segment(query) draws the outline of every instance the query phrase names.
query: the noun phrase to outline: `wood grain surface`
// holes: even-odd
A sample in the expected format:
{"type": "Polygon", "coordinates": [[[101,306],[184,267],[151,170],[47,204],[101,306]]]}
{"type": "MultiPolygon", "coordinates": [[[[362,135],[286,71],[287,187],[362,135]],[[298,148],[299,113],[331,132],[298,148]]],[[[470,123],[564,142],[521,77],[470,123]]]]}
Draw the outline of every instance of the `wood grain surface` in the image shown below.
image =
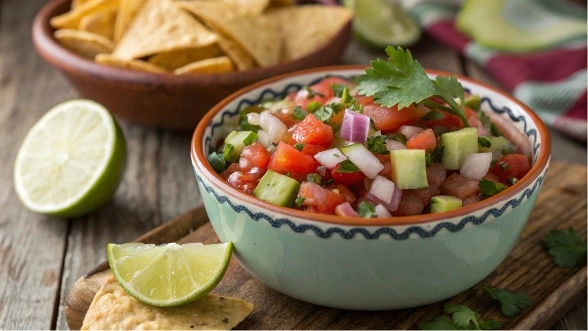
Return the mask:
{"type": "MultiPolygon", "coordinates": [[[[200,198],[189,160],[189,143],[191,135],[148,129],[121,122],[129,149],[127,168],[123,180],[113,200],[88,217],[66,220],[34,214],[22,207],[12,187],[12,169],[17,150],[29,128],[50,108],[60,102],[78,97],[63,77],[35,53],[30,36],[30,28],[35,14],[46,0],[0,0],[0,211],[0,318],[0,329],[66,329],[65,308],[65,297],[77,279],[105,259],[105,245],[109,242],[126,242],[192,208],[199,202],[200,198]]],[[[427,38],[423,38],[412,50],[414,55],[425,67],[465,74],[488,82],[487,77],[454,52],[427,38]]],[[[578,144],[556,133],[553,137],[553,159],[584,164],[586,159],[586,145],[578,144]]],[[[342,58],[344,63],[367,63],[372,59],[385,56],[381,50],[369,50],[352,41],[342,58]]],[[[554,326],[561,329],[586,329],[586,299],[573,310],[554,326]]],[[[330,313],[322,318],[335,318],[336,314],[330,313]]],[[[315,317],[311,314],[305,318],[311,320],[315,317]]]]}
{"type": "MultiPolygon", "coordinates": [[[[583,299],[586,289],[586,266],[567,269],[557,268],[543,246],[542,239],[551,229],[574,227],[582,237],[586,235],[586,186],[577,183],[585,183],[587,178],[587,167],[570,165],[558,162],[551,165],[535,208],[519,241],[504,262],[490,275],[478,285],[446,301],[417,308],[385,312],[368,312],[344,311],[316,306],[291,298],[272,290],[255,280],[233,259],[223,280],[214,291],[219,294],[233,296],[252,302],[256,307],[252,315],[239,325],[241,329],[416,329],[419,323],[430,320],[443,312],[443,305],[447,302],[463,304],[482,314],[483,318],[490,318],[501,321],[503,329],[548,329],[574,305],[583,299]],[[480,289],[481,285],[490,285],[526,294],[530,297],[532,305],[516,317],[508,318],[503,316],[499,310],[499,305],[480,289]],[[565,192],[562,187],[569,187],[565,192]]],[[[73,329],[79,328],[95,293],[111,274],[107,264],[103,263],[76,282],[67,299],[67,324],[73,329]]],[[[203,217],[194,211],[182,218],[196,221],[179,223],[176,219],[167,224],[177,224],[178,233],[187,233],[187,226],[203,225],[178,241],[182,243],[191,242],[217,243],[218,240],[210,224],[203,221],[203,217]]],[[[138,240],[160,242],[157,233],[168,239],[174,226],[166,226],[138,240]]]]}

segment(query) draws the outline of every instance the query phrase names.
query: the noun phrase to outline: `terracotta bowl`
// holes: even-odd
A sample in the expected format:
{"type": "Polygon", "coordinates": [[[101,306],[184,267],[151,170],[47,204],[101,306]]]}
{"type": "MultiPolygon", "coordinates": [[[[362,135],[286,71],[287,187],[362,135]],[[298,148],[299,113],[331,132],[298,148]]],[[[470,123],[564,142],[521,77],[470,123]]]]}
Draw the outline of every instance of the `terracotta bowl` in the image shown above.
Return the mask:
{"type": "MultiPolygon", "coordinates": [[[[334,37],[322,47],[302,58],[272,66],[241,72],[214,75],[178,76],[136,72],[104,66],[79,56],[62,47],[53,37],[54,30],[49,23],[50,18],[66,12],[70,7],[70,0],[54,0],[47,3],[37,15],[33,24],[32,33],[35,46],[40,55],[48,62],[64,73],[72,85],[83,97],[100,103],[110,110],[115,116],[126,121],[147,126],[181,130],[192,130],[211,107],[228,95],[246,86],[272,76],[302,69],[333,64],[338,62],[350,38],[350,24],[348,24],[334,37]]],[[[330,1],[314,1],[325,3],[333,3],[330,1]]]]}

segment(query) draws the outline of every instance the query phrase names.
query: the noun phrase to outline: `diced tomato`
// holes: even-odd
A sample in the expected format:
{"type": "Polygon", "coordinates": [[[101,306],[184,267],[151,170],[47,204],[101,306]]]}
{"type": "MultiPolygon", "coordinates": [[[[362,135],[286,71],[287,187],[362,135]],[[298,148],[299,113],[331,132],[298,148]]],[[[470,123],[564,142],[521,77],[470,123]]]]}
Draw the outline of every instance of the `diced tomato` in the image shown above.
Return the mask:
{"type": "Polygon", "coordinates": [[[407,149],[422,149],[429,153],[435,149],[437,145],[437,140],[434,133],[432,129],[427,129],[415,135],[408,140],[406,146],[407,149]]]}
{"type": "Polygon", "coordinates": [[[358,185],[363,183],[363,179],[367,177],[361,171],[349,172],[337,172],[337,170],[341,168],[340,164],[337,164],[331,171],[331,175],[334,180],[339,183],[346,185],[353,186],[358,185]]]}
{"type": "Polygon", "coordinates": [[[479,181],[462,176],[456,173],[454,173],[446,179],[441,186],[440,189],[442,193],[447,195],[451,195],[460,199],[464,200],[468,198],[473,195],[478,194],[480,189],[478,185],[479,181]]]}
{"type": "Polygon", "coordinates": [[[339,193],[344,195],[347,200],[347,202],[352,203],[356,201],[356,198],[352,191],[346,186],[342,184],[338,183],[334,183],[334,184],[328,186],[328,189],[332,190],[336,190],[340,192],[339,193]]]}
{"type": "Polygon", "coordinates": [[[444,165],[440,163],[436,163],[426,168],[427,177],[428,183],[429,186],[433,186],[438,187],[445,181],[446,177],[446,169],[444,165]]]}
{"type": "Polygon", "coordinates": [[[530,163],[526,156],[522,154],[510,154],[505,156],[504,156],[491,168],[491,172],[499,177],[501,183],[506,184],[511,186],[513,177],[520,180],[530,171],[531,167],[530,163]]]}
{"type": "Polygon", "coordinates": [[[300,143],[323,146],[323,147],[328,148],[333,142],[334,138],[333,129],[328,125],[319,120],[313,115],[309,113],[302,122],[299,123],[296,129],[293,133],[292,137],[296,142],[300,143]]]}
{"type": "Polygon", "coordinates": [[[334,96],[334,94],[331,88],[331,84],[339,84],[350,85],[350,83],[340,78],[334,77],[330,77],[332,78],[327,78],[309,87],[314,95],[309,99],[309,91],[305,89],[300,90],[292,93],[287,96],[287,100],[293,101],[297,105],[305,109],[310,102],[319,102],[322,106],[328,100],[334,96]]]}
{"type": "Polygon", "coordinates": [[[234,187],[242,190],[248,193],[252,193],[256,187],[259,181],[266,171],[266,169],[259,168],[255,167],[247,171],[240,171],[239,164],[233,162],[221,175],[228,183],[234,187]]]}
{"type": "Polygon", "coordinates": [[[288,127],[289,127],[299,122],[294,118],[292,114],[288,114],[281,112],[277,112],[273,114],[276,117],[281,121],[288,127]]]}
{"type": "Polygon", "coordinates": [[[315,207],[313,209],[320,213],[334,214],[335,209],[338,205],[347,201],[345,195],[340,193],[336,193],[332,190],[324,188],[313,182],[305,182],[300,185],[299,196],[304,197],[305,199],[302,205],[315,207]]]}
{"type": "Polygon", "coordinates": [[[414,190],[402,190],[402,196],[401,201],[397,210],[393,214],[393,216],[407,216],[421,214],[425,206],[425,205],[421,197],[418,196],[418,193],[414,192],[414,190]]]}
{"type": "Polygon", "coordinates": [[[477,195],[473,195],[466,199],[462,201],[462,206],[466,206],[477,202],[481,201],[481,197],[480,196],[476,194],[477,195]]]}
{"type": "Polygon", "coordinates": [[[232,163],[225,171],[220,174],[221,177],[226,180],[229,176],[235,172],[239,171],[239,164],[237,163],[232,163]]]}
{"type": "Polygon", "coordinates": [[[248,171],[255,167],[266,169],[271,158],[271,154],[266,150],[264,146],[259,143],[254,143],[250,145],[245,147],[242,152],[240,156],[239,163],[239,169],[242,171],[248,171]]]}
{"type": "Polygon", "coordinates": [[[367,105],[374,104],[374,101],[372,96],[358,96],[360,95],[354,97],[354,98],[356,101],[357,102],[364,105],[364,106],[367,105]]]}
{"type": "Polygon", "coordinates": [[[500,182],[500,177],[495,174],[491,172],[488,172],[483,178],[490,181],[496,182],[500,182]]]}
{"type": "Polygon", "coordinates": [[[398,111],[397,107],[386,108],[375,104],[364,104],[364,114],[370,117],[373,121],[377,129],[385,133],[396,131],[398,129],[403,125],[413,124],[425,113],[414,107],[410,106],[398,111]]]}
{"type": "Polygon", "coordinates": [[[302,150],[302,153],[313,156],[320,152],[327,150],[328,149],[324,147],[319,145],[305,144],[302,150]]]}
{"type": "Polygon", "coordinates": [[[278,173],[285,174],[289,172],[300,174],[308,174],[313,173],[320,164],[311,156],[303,153],[294,147],[280,141],[277,147],[269,162],[268,168],[278,173]]]}
{"type": "MultiPolygon", "coordinates": [[[[446,116],[441,119],[437,120],[423,121],[421,120],[427,127],[442,126],[457,128],[463,128],[464,126],[463,122],[460,117],[446,112],[441,110],[437,110],[446,116]]],[[[465,111],[466,115],[466,120],[473,116],[476,117],[476,112],[466,107],[465,111]]]]}

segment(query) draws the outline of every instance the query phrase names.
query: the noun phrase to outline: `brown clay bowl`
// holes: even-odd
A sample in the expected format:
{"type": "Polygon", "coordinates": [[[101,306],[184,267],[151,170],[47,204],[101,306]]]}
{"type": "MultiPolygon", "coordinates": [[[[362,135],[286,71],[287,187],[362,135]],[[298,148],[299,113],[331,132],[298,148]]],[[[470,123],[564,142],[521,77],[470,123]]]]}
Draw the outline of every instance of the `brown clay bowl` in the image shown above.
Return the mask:
{"type": "MultiPolygon", "coordinates": [[[[73,53],[61,46],[53,37],[54,30],[49,23],[50,18],[66,12],[70,7],[70,0],[54,0],[47,3],[36,16],[32,29],[33,41],[38,52],[46,61],[61,71],[69,80],[71,84],[83,97],[102,104],[120,119],[141,125],[178,130],[192,130],[208,110],[225,97],[244,87],[269,77],[302,69],[333,64],[338,62],[350,38],[350,23],[342,29],[331,40],[320,48],[302,58],[269,67],[240,72],[212,75],[177,76],[137,72],[104,66],[73,53]]],[[[333,1],[316,1],[326,3],[333,1]]]]}

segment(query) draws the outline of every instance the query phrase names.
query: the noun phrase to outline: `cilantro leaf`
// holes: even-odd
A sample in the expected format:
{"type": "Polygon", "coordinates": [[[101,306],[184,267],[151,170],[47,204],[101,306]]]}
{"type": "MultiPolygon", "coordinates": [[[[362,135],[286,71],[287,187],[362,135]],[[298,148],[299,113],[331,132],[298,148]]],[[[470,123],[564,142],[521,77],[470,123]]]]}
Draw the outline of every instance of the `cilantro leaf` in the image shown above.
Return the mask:
{"type": "Polygon", "coordinates": [[[322,106],[312,114],[315,116],[315,117],[323,122],[328,124],[334,115],[337,114],[345,109],[345,107],[343,104],[336,102],[322,106]]]}
{"type": "Polygon", "coordinates": [[[490,319],[486,319],[479,322],[479,326],[481,330],[498,330],[501,324],[499,321],[494,320],[490,319]]]}
{"type": "Polygon", "coordinates": [[[335,172],[342,173],[350,173],[360,171],[359,168],[348,159],[345,160],[339,163],[339,166],[335,172]]]}
{"type": "Polygon", "coordinates": [[[330,87],[333,92],[335,97],[342,97],[343,91],[346,87],[347,86],[341,83],[333,83],[329,85],[331,86],[330,87]]]}
{"type": "Polygon", "coordinates": [[[513,148],[509,146],[506,146],[501,149],[501,154],[504,156],[511,154],[514,154],[514,150],[513,148]]]}
{"type": "Polygon", "coordinates": [[[308,113],[308,112],[304,110],[299,106],[295,106],[293,114],[294,119],[300,121],[304,119],[308,113]]]}
{"type": "Polygon", "coordinates": [[[381,136],[376,136],[368,137],[367,140],[367,147],[370,152],[377,154],[382,154],[387,155],[390,153],[387,149],[386,144],[386,136],[380,135],[381,136]]]}
{"type": "Polygon", "coordinates": [[[495,300],[499,301],[501,305],[501,310],[504,315],[511,317],[519,314],[522,310],[530,305],[530,300],[526,295],[506,290],[498,289],[491,286],[483,286],[482,289],[488,293],[495,300]]]}
{"type": "Polygon", "coordinates": [[[480,188],[480,194],[484,196],[492,196],[508,188],[507,186],[501,183],[496,182],[488,180],[482,178],[479,183],[478,185],[480,188]]]}
{"type": "Polygon", "coordinates": [[[490,129],[493,136],[500,136],[504,135],[502,133],[494,123],[491,123],[490,125],[490,129]]]}
{"type": "Polygon", "coordinates": [[[433,320],[425,323],[421,323],[417,326],[422,330],[461,330],[451,319],[451,318],[446,315],[440,315],[433,320]]]}
{"type": "Polygon", "coordinates": [[[305,144],[301,143],[296,143],[294,146],[297,150],[302,151],[304,148],[305,144]]]}
{"type": "Polygon", "coordinates": [[[462,305],[449,303],[444,306],[445,312],[451,314],[452,314],[452,320],[457,326],[462,327],[468,327],[472,322],[477,329],[479,329],[478,319],[482,316],[478,313],[473,311],[467,307],[462,305]]]}
{"type": "Polygon", "coordinates": [[[484,320],[480,320],[481,315],[465,306],[457,304],[448,303],[444,307],[446,313],[452,315],[452,318],[446,315],[441,315],[430,321],[425,323],[421,323],[418,325],[421,330],[497,330],[500,326],[500,322],[490,319],[484,320]]]}
{"type": "Polygon", "coordinates": [[[483,147],[487,148],[491,147],[491,142],[486,138],[482,137],[478,137],[478,144],[483,147]]]}
{"type": "Polygon", "coordinates": [[[302,205],[306,199],[305,197],[301,196],[299,196],[295,201],[295,205],[299,207],[302,206],[302,205]]]}
{"type": "Polygon", "coordinates": [[[320,102],[315,101],[311,101],[313,102],[308,103],[306,107],[306,110],[310,112],[313,112],[317,110],[322,106],[320,102]]]}
{"type": "Polygon", "coordinates": [[[548,249],[548,253],[554,258],[554,262],[561,268],[569,268],[579,266],[586,263],[587,246],[585,240],[582,240],[573,228],[569,228],[567,231],[560,229],[553,230],[544,237],[543,241],[546,245],[548,249]]]}
{"type": "Polygon", "coordinates": [[[359,215],[360,216],[364,218],[370,218],[374,216],[375,214],[375,207],[370,203],[366,201],[363,201],[358,204],[358,211],[357,211],[359,215]]]}
{"type": "Polygon", "coordinates": [[[445,114],[442,113],[438,111],[434,111],[434,110],[429,112],[420,118],[421,120],[426,121],[430,121],[439,120],[445,118],[445,114]]]}
{"type": "Polygon", "coordinates": [[[310,99],[316,96],[323,97],[324,97],[324,95],[311,89],[311,88],[307,86],[303,88],[303,90],[307,91],[307,99],[310,99]]]}
{"type": "Polygon", "coordinates": [[[400,109],[425,100],[428,106],[444,110],[452,114],[459,116],[465,127],[470,126],[465,116],[464,97],[464,92],[461,85],[454,76],[450,77],[439,76],[433,81],[429,78],[420,64],[414,60],[410,51],[401,48],[387,47],[385,51],[389,57],[388,62],[380,59],[371,62],[371,67],[366,70],[366,74],[357,78],[359,95],[373,96],[375,102],[385,107],[396,106],[400,109]],[[450,108],[427,99],[435,95],[444,100],[450,108]],[[455,98],[459,98],[460,104],[456,102],[455,98]]]}
{"type": "Polygon", "coordinates": [[[444,145],[439,145],[432,151],[431,155],[430,153],[432,163],[441,163],[444,150],[444,145]]]}

